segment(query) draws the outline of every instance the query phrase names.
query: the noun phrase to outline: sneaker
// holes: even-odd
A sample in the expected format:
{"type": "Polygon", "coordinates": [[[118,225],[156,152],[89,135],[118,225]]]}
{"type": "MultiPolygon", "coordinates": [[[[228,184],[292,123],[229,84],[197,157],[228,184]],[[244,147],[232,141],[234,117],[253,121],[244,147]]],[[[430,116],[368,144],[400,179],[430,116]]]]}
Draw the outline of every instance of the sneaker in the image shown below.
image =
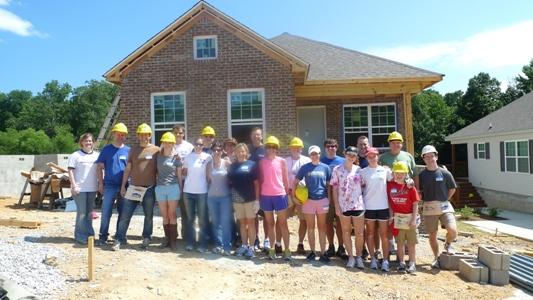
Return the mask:
{"type": "Polygon", "coordinates": [[[332,257],[335,255],[335,249],[334,245],[330,245],[327,250],[324,254],[325,256],[332,257]]]}
{"type": "Polygon", "coordinates": [[[229,250],[225,250],[223,248],[220,254],[223,256],[227,256],[231,255],[231,251],[229,250]]]}
{"type": "Polygon", "coordinates": [[[381,251],[380,250],[376,250],[374,254],[374,258],[379,259],[380,254],[381,256],[381,251]]]}
{"type": "Polygon", "coordinates": [[[348,259],[348,254],[347,256],[346,251],[344,247],[344,246],[340,245],[336,253],[336,256],[341,258],[342,259],[348,259]]]}
{"type": "Polygon", "coordinates": [[[383,260],[383,261],[381,265],[381,271],[384,272],[389,272],[389,262],[387,260],[383,260]]]}
{"type": "Polygon", "coordinates": [[[346,265],[346,268],[354,268],[355,266],[355,262],[356,264],[355,258],[352,256],[351,255],[348,259],[348,261],[346,265]]]}
{"type": "Polygon", "coordinates": [[[414,262],[410,262],[409,265],[408,270],[407,268],[407,272],[411,274],[416,272],[416,266],[414,262]]]}
{"type": "Polygon", "coordinates": [[[278,256],[283,254],[282,246],[280,244],[278,247],[277,243],[274,248],[275,248],[275,254],[278,255],[278,256]]]}
{"type": "Polygon", "coordinates": [[[268,257],[270,260],[274,260],[276,257],[275,250],[273,249],[268,249],[268,257]]]}
{"type": "Polygon", "coordinates": [[[299,245],[298,243],[297,250],[297,254],[304,255],[306,254],[305,250],[304,245],[300,243],[299,245]]]}
{"type": "Polygon", "coordinates": [[[365,248],[363,248],[363,252],[361,257],[362,257],[363,260],[365,260],[369,257],[369,253],[367,249],[365,248]]]}
{"type": "Polygon", "coordinates": [[[195,248],[191,245],[187,245],[185,248],[186,251],[191,251],[195,248]]]}
{"type": "Polygon", "coordinates": [[[199,247],[195,250],[197,250],[197,252],[201,253],[205,253],[206,251],[206,249],[202,247],[199,247]]]}
{"type": "Polygon", "coordinates": [[[364,265],[362,257],[358,256],[357,258],[356,256],[356,268],[357,268],[361,270],[365,269],[364,268],[364,265]]]}
{"type": "Polygon", "coordinates": [[[406,266],[405,262],[400,262],[397,270],[399,271],[397,272],[404,273],[406,270],[406,266]]]}
{"type": "Polygon", "coordinates": [[[223,250],[221,247],[214,247],[211,251],[213,252],[211,253],[217,254],[221,254],[223,250]]]}
{"type": "Polygon", "coordinates": [[[329,264],[331,260],[330,259],[326,254],[324,254],[320,256],[319,261],[325,264],[329,264]]]}
{"type": "Polygon", "coordinates": [[[112,251],[119,251],[121,246],[121,243],[119,241],[115,241],[112,247],[112,251]]]}
{"type": "Polygon", "coordinates": [[[377,270],[377,259],[374,257],[371,258],[370,268],[373,270],[377,270]]]}
{"type": "Polygon", "coordinates": [[[438,258],[436,258],[431,264],[431,268],[436,269],[440,269],[440,264],[438,258]]]}
{"type": "Polygon", "coordinates": [[[99,247],[107,245],[107,241],[98,239],[98,241],[97,239],[94,243],[94,246],[99,247]]]}
{"type": "Polygon", "coordinates": [[[142,242],[141,248],[142,247],[144,249],[145,249],[149,246],[150,242],[150,238],[144,238],[142,242]]]}
{"type": "Polygon", "coordinates": [[[270,244],[269,239],[265,239],[263,243],[263,251],[268,252],[270,249],[270,244]]]}
{"type": "Polygon", "coordinates": [[[245,252],[244,255],[247,259],[253,259],[255,256],[254,249],[252,247],[248,247],[245,252]]]}
{"type": "Polygon", "coordinates": [[[256,251],[260,250],[260,243],[258,238],[257,236],[254,242],[254,250],[256,251]]]}
{"type": "Polygon", "coordinates": [[[316,256],[315,252],[312,251],[307,255],[306,260],[310,261],[314,261],[316,260],[316,256]]]}
{"type": "Polygon", "coordinates": [[[285,261],[289,261],[292,260],[291,255],[291,253],[289,249],[285,249],[285,251],[283,253],[283,258],[285,261]]]}
{"type": "Polygon", "coordinates": [[[444,246],[444,251],[448,253],[446,254],[453,255],[455,254],[455,251],[452,246],[451,243],[447,243],[447,241],[444,246]]]}
{"type": "Polygon", "coordinates": [[[239,257],[243,256],[249,247],[245,246],[246,245],[242,245],[235,251],[235,255],[239,257]]]}

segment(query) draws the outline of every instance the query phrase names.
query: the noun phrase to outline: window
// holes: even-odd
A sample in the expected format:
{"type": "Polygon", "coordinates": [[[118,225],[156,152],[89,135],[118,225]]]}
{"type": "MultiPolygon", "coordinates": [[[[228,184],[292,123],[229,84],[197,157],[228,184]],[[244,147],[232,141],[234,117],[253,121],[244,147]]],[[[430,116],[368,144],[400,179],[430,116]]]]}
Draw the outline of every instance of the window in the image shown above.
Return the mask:
{"type": "Polygon", "coordinates": [[[249,142],[250,131],[254,127],[259,127],[264,129],[264,89],[244,89],[242,90],[229,90],[228,95],[229,131],[230,129],[229,136],[233,137],[240,142],[249,142]]]}
{"type": "Polygon", "coordinates": [[[529,173],[529,148],[528,141],[505,141],[505,168],[507,172],[512,172],[529,173]]]}
{"type": "Polygon", "coordinates": [[[359,136],[364,135],[369,138],[369,143],[375,147],[380,148],[387,148],[388,144],[387,140],[388,136],[391,132],[396,130],[396,113],[394,104],[382,104],[378,105],[346,105],[343,107],[344,131],[344,142],[345,146],[350,145],[356,145],[359,136]]]}
{"type": "Polygon", "coordinates": [[[159,141],[163,133],[167,131],[172,131],[173,126],[177,124],[185,126],[185,93],[181,92],[177,92],[173,93],[152,93],[152,128],[155,132],[152,136],[152,143],[159,145],[159,141]]]}
{"type": "Polygon", "coordinates": [[[197,36],[193,38],[194,42],[194,59],[198,60],[213,59],[217,59],[217,36],[197,36]]]}
{"type": "Polygon", "coordinates": [[[483,143],[479,144],[477,144],[477,158],[480,159],[485,159],[486,157],[486,151],[485,144],[483,143]]]}

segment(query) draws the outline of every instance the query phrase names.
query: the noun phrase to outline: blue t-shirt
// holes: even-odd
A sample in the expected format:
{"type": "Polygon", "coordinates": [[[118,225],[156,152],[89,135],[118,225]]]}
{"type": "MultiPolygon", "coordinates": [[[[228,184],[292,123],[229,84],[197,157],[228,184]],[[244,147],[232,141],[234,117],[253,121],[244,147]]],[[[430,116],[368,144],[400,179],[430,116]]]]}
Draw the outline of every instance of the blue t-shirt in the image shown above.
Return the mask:
{"type": "Polygon", "coordinates": [[[299,180],[305,179],[306,186],[308,190],[309,199],[314,200],[319,200],[328,197],[327,188],[327,183],[331,178],[331,170],[326,164],[322,163],[315,165],[311,162],[304,165],[300,168],[296,177],[299,180]]]}
{"type": "MultiPolygon", "coordinates": [[[[249,160],[242,162],[236,162],[232,163],[229,169],[228,173],[228,177],[230,184],[234,191],[238,193],[241,199],[242,199],[246,202],[254,201],[256,196],[255,193],[254,181],[258,179],[258,171],[257,165],[253,160],[249,160]]],[[[234,201],[238,201],[236,198],[234,201]]]]}
{"type": "Polygon", "coordinates": [[[369,165],[368,160],[364,157],[362,157],[358,156],[359,161],[359,165],[361,169],[364,168],[365,168],[369,165]]]}
{"type": "Polygon", "coordinates": [[[326,156],[321,157],[320,162],[329,166],[331,173],[333,170],[333,168],[344,163],[345,158],[336,155],[333,159],[331,159],[326,156]]]}
{"type": "Polygon", "coordinates": [[[100,153],[96,163],[102,163],[104,166],[104,185],[117,187],[121,186],[123,174],[127,164],[130,147],[125,145],[121,148],[118,148],[111,144],[109,144],[104,147],[100,153]]]}
{"type": "Polygon", "coordinates": [[[257,164],[258,164],[260,160],[264,158],[266,154],[266,150],[264,146],[265,145],[258,146],[260,147],[254,147],[251,143],[248,147],[250,155],[250,157],[249,159],[253,161],[257,164]]]}

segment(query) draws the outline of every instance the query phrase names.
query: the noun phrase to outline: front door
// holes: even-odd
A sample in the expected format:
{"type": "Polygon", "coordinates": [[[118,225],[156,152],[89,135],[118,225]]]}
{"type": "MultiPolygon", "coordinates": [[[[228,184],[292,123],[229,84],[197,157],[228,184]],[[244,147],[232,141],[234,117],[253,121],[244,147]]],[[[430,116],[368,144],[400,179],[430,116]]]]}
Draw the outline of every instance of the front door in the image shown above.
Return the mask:
{"type": "Polygon", "coordinates": [[[307,107],[303,106],[304,107],[297,107],[298,131],[298,137],[302,139],[304,143],[305,148],[303,153],[307,156],[307,150],[310,145],[319,145],[322,149],[324,141],[326,137],[326,127],[325,106],[311,106],[307,107]]]}

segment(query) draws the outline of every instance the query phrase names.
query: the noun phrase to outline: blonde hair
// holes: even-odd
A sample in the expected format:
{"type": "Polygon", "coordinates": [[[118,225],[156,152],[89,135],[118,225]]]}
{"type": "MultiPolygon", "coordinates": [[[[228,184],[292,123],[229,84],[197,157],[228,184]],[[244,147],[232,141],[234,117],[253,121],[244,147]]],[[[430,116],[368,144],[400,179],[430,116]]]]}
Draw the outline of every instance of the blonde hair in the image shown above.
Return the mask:
{"type": "Polygon", "coordinates": [[[244,143],[240,143],[236,145],[234,149],[234,153],[236,153],[241,148],[243,148],[245,151],[247,155],[247,157],[248,157],[250,153],[249,152],[248,146],[244,143]]]}

